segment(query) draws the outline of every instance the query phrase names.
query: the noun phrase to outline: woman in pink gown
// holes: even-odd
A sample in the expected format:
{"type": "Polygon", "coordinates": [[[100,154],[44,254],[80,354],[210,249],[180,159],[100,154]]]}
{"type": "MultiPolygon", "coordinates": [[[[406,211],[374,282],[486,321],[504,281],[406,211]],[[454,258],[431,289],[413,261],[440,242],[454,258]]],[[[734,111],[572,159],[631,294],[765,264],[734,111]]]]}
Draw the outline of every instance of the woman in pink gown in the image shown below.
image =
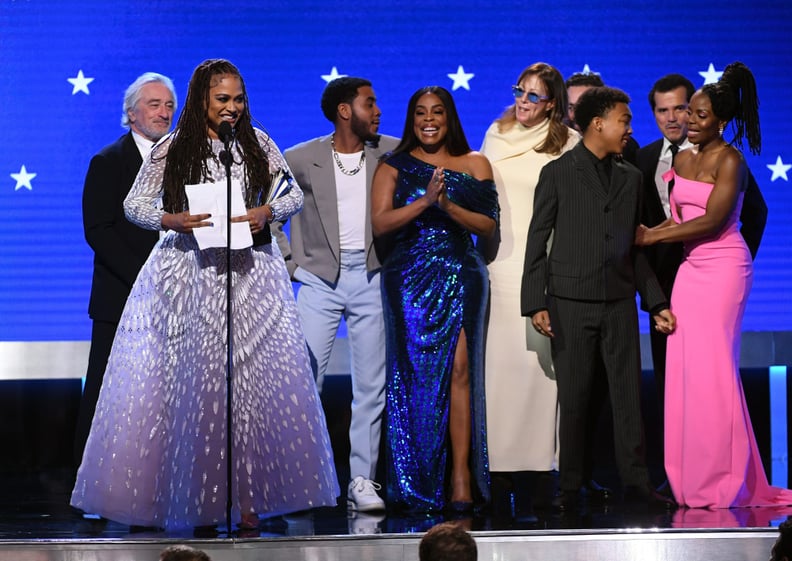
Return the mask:
{"type": "Polygon", "coordinates": [[[665,467],[674,496],[680,505],[695,508],[720,508],[792,504],[792,491],[769,486],[759,455],[739,375],[741,324],[753,277],[752,258],[739,231],[738,223],[748,170],[741,153],[732,145],[747,140],[752,153],[759,154],[761,143],[755,82],[750,70],[740,62],[728,65],[718,83],[706,85],[694,94],[689,105],[688,139],[696,146],[678,154],[667,178],[674,181],[671,197],[673,218],[651,229],[640,227],[635,240],[638,245],[682,241],[686,251],[675,282],[670,306],[678,318],[676,331],[668,337],[665,401],[665,467]],[[725,126],[731,122],[736,133],[731,144],[721,137],[725,126]]]}

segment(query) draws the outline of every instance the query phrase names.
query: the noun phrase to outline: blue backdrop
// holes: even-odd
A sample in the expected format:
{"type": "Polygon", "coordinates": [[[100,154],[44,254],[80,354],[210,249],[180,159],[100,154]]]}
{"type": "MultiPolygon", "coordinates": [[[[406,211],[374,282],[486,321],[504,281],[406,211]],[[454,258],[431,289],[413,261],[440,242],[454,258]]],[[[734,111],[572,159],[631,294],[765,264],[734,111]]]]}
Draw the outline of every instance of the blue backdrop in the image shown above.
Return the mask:
{"type": "Polygon", "coordinates": [[[174,0],[124,1],[0,0],[0,132],[0,341],[74,341],[91,337],[87,311],[92,255],[82,236],[81,189],[90,156],[125,132],[120,126],[123,90],[144,71],[158,71],[173,78],[181,102],[194,66],[206,58],[224,57],[237,64],[246,79],[254,117],[265,126],[282,149],[331,130],[318,105],[326,80],[338,73],[371,78],[383,110],[381,133],[401,134],[408,96],[422,85],[439,84],[453,91],[470,144],[479,147],[488,124],[512,101],[510,89],[521,69],[537,60],[552,63],[566,76],[588,68],[631,95],[636,140],[643,145],[659,136],[645,96],[655,79],[669,72],[683,72],[698,86],[717,76],[730,61],[743,60],[755,73],[760,94],[764,152],[759,157],[747,156],[770,208],[768,225],[756,264],[756,276],[743,329],[753,331],[787,331],[792,325],[792,268],[787,247],[792,231],[792,105],[792,43],[788,39],[792,18],[790,3],[724,0],[718,3],[656,6],[642,3],[463,1],[414,3],[372,0],[362,3],[295,0],[247,0],[187,3],[174,0]]]}

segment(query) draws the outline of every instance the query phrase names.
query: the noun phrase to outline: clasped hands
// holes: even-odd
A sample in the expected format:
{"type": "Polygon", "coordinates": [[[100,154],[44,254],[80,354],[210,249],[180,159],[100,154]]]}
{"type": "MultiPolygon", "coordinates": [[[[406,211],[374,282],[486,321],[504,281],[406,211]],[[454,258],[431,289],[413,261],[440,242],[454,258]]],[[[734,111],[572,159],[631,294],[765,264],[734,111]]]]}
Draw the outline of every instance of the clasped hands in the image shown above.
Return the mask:
{"type": "MultiPolygon", "coordinates": [[[[166,213],[162,219],[162,226],[167,230],[174,230],[181,233],[192,233],[194,228],[207,227],[213,226],[213,222],[210,222],[211,214],[206,213],[193,215],[186,211],[178,213],[166,213]]],[[[273,215],[269,205],[265,205],[255,208],[249,209],[245,215],[230,218],[232,223],[249,222],[251,233],[256,234],[262,231],[265,227],[272,219],[273,215]]]]}
{"type": "Polygon", "coordinates": [[[430,205],[435,203],[440,209],[445,209],[449,203],[448,199],[446,195],[446,190],[444,174],[444,167],[437,167],[434,172],[430,181],[426,188],[426,192],[425,196],[430,205]]]}
{"type": "Polygon", "coordinates": [[[670,309],[665,309],[653,315],[656,330],[667,335],[673,332],[676,327],[676,318],[670,309]]]}

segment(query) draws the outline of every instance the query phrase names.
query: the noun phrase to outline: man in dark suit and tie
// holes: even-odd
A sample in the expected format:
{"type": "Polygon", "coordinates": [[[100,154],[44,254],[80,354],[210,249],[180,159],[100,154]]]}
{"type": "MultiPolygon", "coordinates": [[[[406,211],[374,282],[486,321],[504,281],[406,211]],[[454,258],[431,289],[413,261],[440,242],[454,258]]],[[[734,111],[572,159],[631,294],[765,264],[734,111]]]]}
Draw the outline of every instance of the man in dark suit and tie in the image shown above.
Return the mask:
{"type": "Polygon", "coordinates": [[[603,364],[612,404],[616,458],[626,497],[662,504],[671,503],[652,489],[644,458],[644,440],[640,408],[640,355],[635,297],[636,288],[651,308],[659,328],[671,333],[676,321],[645,257],[633,244],[642,202],[641,173],[631,165],[612,157],[622,152],[632,132],[629,98],[623,91],[605,87],[590,88],[578,100],[575,115],[584,137],[575,148],[543,168],[535,193],[533,216],[528,234],[521,297],[521,315],[531,317],[535,330],[552,339],[552,354],[557,377],[560,412],[559,507],[564,510],[574,508],[585,475],[586,431],[592,399],[591,389],[603,364]],[[548,255],[547,244],[552,234],[552,247],[548,255]]]}
{"type": "MultiPolygon", "coordinates": [[[[669,197],[673,185],[666,183],[662,176],[672,167],[676,154],[693,146],[687,139],[688,113],[688,103],[695,90],[694,86],[685,76],[678,74],[668,74],[655,82],[648,96],[655,120],[662,137],[640,149],[637,155],[637,164],[643,175],[644,201],[641,223],[649,227],[657,226],[671,216],[669,197]]],[[[751,171],[740,218],[742,224],[741,232],[752,255],[756,256],[767,219],[767,207],[751,171]]],[[[664,293],[670,298],[676,274],[682,259],[682,243],[664,243],[645,247],[644,252],[659,281],[664,293]]],[[[667,335],[652,324],[650,330],[652,357],[662,436],[667,335]]],[[[641,308],[647,309],[645,301],[641,308]]]]}
{"type": "Polygon", "coordinates": [[[328,83],[322,96],[321,105],[324,115],[334,126],[334,133],[304,142],[285,151],[284,156],[304,194],[303,211],[291,218],[289,240],[277,226],[276,237],[293,279],[301,284],[297,298],[298,311],[303,326],[318,387],[321,391],[331,352],[342,317],[346,321],[350,354],[352,389],[350,429],[350,481],[347,488],[347,503],[350,510],[362,512],[385,510],[385,503],[376,491],[381,487],[375,481],[385,400],[385,341],[379,271],[381,267],[371,230],[370,209],[371,182],[380,157],[398,144],[398,139],[378,134],[381,113],[370,81],[353,77],[341,77],[328,83]]]}
{"type": "Polygon", "coordinates": [[[119,320],[131,288],[139,271],[158,239],[157,232],[142,229],[129,222],[124,215],[123,203],[135,179],[144,157],[148,156],[153,144],[169,131],[176,106],[176,96],[172,81],[162,74],[146,73],[137,78],[125,91],[121,124],[130,130],[113,143],[100,150],[91,160],[84,184],[83,197],[83,218],[85,239],[94,252],[94,266],[89,308],[89,314],[93,321],[89,359],[76,430],[74,450],[76,465],[80,464],[93,417],[106,366],[119,320]]]}

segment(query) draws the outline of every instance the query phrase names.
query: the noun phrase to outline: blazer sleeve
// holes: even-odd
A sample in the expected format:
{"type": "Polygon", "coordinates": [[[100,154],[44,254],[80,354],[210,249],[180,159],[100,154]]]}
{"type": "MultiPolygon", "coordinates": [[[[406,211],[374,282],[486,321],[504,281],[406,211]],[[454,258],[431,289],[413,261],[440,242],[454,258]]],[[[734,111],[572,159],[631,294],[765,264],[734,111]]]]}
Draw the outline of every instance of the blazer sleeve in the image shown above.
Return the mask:
{"type": "Polygon", "coordinates": [[[767,220],[768,208],[756,181],[750,169],[748,169],[748,183],[744,197],[743,204],[740,216],[740,220],[742,225],[740,231],[754,260],[756,256],[763,236],[767,220]]]}
{"type": "MultiPolygon", "coordinates": [[[[646,308],[651,314],[669,307],[667,298],[644,252],[643,248],[633,245],[631,252],[636,288],[641,298],[642,307],[646,308]]],[[[636,219],[634,223],[638,224],[643,213],[643,207],[645,203],[643,188],[643,178],[639,176],[636,219]]]]}
{"type": "Polygon", "coordinates": [[[558,179],[552,171],[557,166],[549,165],[542,169],[537,185],[534,200],[533,213],[528,232],[521,288],[521,316],[530,316],[537,312],[546,308],[546,297],[548,266],[547,243],[555,225],[558,203],[558,179]]]}
{"type": "Polygon", "coordinates": [[[118,222],[125,219],[120,211],[125,195],[124,190],[129,186],[119,185],[123,180],[123,161],[119,154],[98,154],[91,159],[84,185],[82,202],[84,234],[87,242],[94,252],[96,259],[100,261],[106,269],[123,281],[126,286],[131,287],[147,256],[142,254],[135,248],[129,245],[127,239],[119,232],[124,226],[118,222]]]}
{"type": "Polygon", "coordinates": [[[661,287],[654,272],[642,250],[635,245],[632,250],[633,265],[636,285],[637,290],[641,298],[641,302],[649,312],[653,314],[663,309],[669,308],[668,300],[661,287]]]}
{"type": "Polygon", "coordinates": [[[288,237],[284,230],[284,223],[275,221],[271,225],[272,227],[271,232],[285,262],[290,276],[293,281],[293,276],[297,266],[292,257],[290,242],[288,237]]]}

